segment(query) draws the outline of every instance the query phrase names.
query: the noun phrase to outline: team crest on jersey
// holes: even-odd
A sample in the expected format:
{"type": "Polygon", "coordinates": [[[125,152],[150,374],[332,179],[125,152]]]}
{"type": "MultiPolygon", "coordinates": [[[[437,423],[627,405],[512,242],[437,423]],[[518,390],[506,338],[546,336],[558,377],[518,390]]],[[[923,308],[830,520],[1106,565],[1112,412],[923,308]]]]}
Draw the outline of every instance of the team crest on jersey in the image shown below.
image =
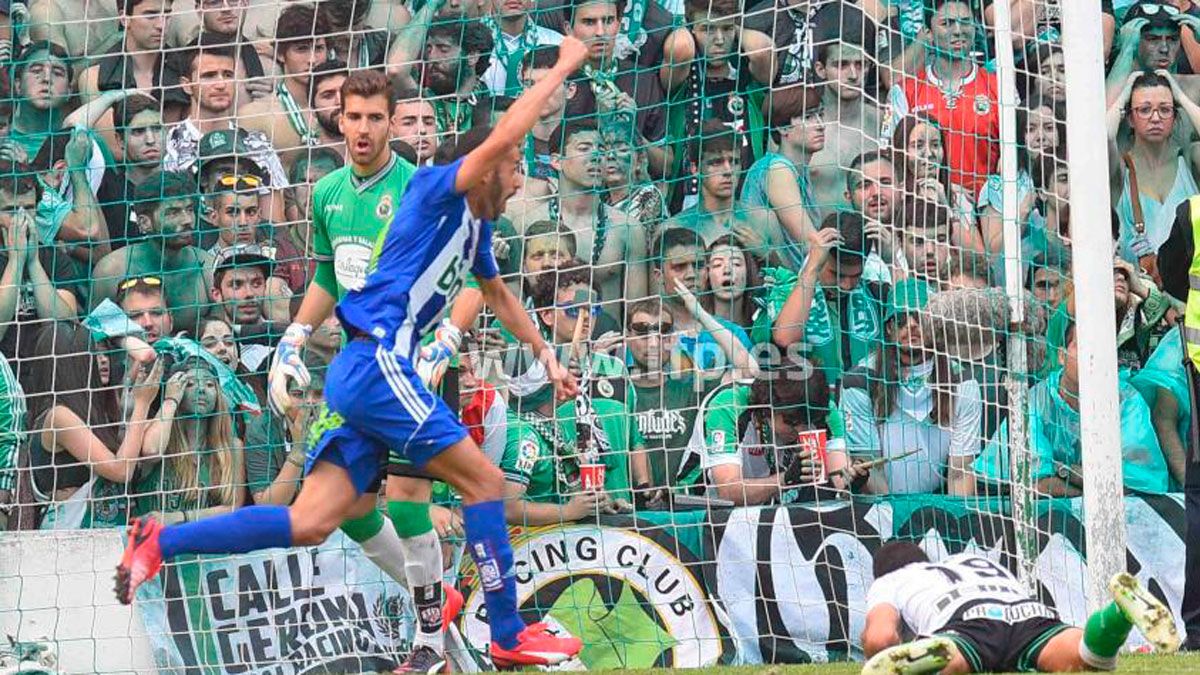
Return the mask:
{"type": "Polygon", "coordinates": [[[606,378],[602,378],[597,381],[597,390],[600,395],[606,398],[612,398],[615,392],[612,383],[606,378]]]}
{"type": "Polygon", "coordinates": [[[376,214],[380,219],[389,220],[392,218],[394,210],[392,196],[390,195],[384,195],[380,200],[376,208],[376,214]]]}
{"type": "Polygon", "coordinates": [[[728,97],[727,108],[730,114],[740,117],[744,111],[745,103],[741,96],[734,94],[728,97]]]}
{"type": "Polygon", "coordinates": [[[983,94],[979,94],[974,99],[974,110],[979,115],[985,115],[989,113],[991,109],[991,102],[987,95],[983,94]]]}

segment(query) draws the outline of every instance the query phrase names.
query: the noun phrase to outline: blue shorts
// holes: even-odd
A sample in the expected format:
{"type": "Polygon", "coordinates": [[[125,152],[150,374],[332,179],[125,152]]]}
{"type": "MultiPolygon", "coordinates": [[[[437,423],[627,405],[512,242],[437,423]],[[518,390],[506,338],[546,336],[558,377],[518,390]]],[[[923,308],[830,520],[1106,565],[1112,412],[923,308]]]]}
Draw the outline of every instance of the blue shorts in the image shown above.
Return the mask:
{"type": "Polygon", "coordinates": [[[387,462],[389,450],[404,457],[418,467],[422,467],[437,454],[468,436],[468,432],[457,416],[423,384],[406,358],[395,355],[372,340],[357,339],[349,342],[334,359],[327,372],[325,390],[326,406],[341,418],[339,426],[324,431],[307,455],[306,474],[317,461],[327,461],[347,470],[359,495],[366,492],[379,477],[387,462]]]}

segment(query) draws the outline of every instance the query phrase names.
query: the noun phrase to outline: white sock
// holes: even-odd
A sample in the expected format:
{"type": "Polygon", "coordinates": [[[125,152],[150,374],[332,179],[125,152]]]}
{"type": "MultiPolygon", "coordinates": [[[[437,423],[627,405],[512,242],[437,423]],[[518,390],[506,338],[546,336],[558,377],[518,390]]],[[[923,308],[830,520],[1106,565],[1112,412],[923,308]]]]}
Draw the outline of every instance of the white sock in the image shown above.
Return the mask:
{"type": "Polygon", "coordinates": [[[444,642],[442,630],[442,609],[444,600],[442,591],[443,569],[441,545],[437,535],[432,529],[415,537],[398,539],[404,551],[407,584],[412,594],[417,614],[417,626],[414,635],[414,646],[427,646],[440,654],[444,652],[444,642]]]}
{"type": "Polygon", "coordinates": [[[405,568],[406,557],[404,548],[391,522],[385,519],[384,525],[376,535],[360,543],[362,549],[368,559],[394,580],[403,586],[408,586],[408,580],[405,568]]]}

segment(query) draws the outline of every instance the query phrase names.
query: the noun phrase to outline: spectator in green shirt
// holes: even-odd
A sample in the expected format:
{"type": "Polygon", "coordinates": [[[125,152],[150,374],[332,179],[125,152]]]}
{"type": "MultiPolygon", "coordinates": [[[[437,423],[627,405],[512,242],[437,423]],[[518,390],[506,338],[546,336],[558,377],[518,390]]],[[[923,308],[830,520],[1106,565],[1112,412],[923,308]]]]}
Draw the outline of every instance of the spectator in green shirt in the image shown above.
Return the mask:
{"type": "MultiPolygon", "coordinates": [[[[623,363],[598,351],[588,353],[586,347],[590,324],[599,313],[599,297],[588,280],[587,267],[562,270],[538,278],[535,298],[540,306],[536,311],[539,323],[549,331],[548,340],[563,354],[560,358],[574,368],[587,371],[588,389],[594,420],[589,429],[606,470],[604,491],[584,492],[580,485],[579,466],[586,461],[580,454],[575,400],[555,408],[552,389],[544,380],[533,379],[532,367],[523,384],[530,390],[510,414],[505,449],[500,466],[506,478],[506,519],[514,525],[543,525],[576,520],[600,508],[611,512],[630,497],[630,456],[642,452],[633,413],[636,406],[623,363]],[[582,342],[574,339],[577,334],[585,337],[582,342]]],[[[636,483],[648,482],[643,469],[639,468],[636,483]]],[[[635,463],[644,468],[644,459],[635,463]]]]}
{"type": "Polygon", "coordinates": [[[289,394],[301,404],[289,408],[286,418],[280,418],[270,411],[253,418],[247,426],[245,456],[247,486],[256,504],[270,504],[289,505],[299,491],[310,433],[315,432],[318,438],[322,430],[318,421],[324,400],[324,364],[306,355],[305,362],[312,376],[308,387],[303,387],[292,381],[289,394]]]}
{"type": "Polygon", "coordinates": [[[7,360],[0,354],[0,532],[7,528],[9,506],[15,493],[16,481],[17,455],[24,441],[26,409],[25,394],[8,364],[7,360]]]}
{"type": "Polygon", "coordinates": [[[861,214],[841,211],[825,219],[798,278],[787,269],[773,268],[764,272],[769,285],[765,311],[757,317],[754,333],[757,340],[771,339],[778,348],[787,349],[795,345],[823,371],[829,382],[838,382],[842,374],[863,360],[882,339],[884,326],[882,301],[887,297],[887,289],[883,285],[866,281],[863,277],[867,245],[864,234],[865,220],[861,214]]]}
{"type": "MultiPolygon", "coordinates": [[[[827,439],[825,467],[828,473],[848,466],[844,451],[844,427],[839,412],[830,405],[829,388],[822,371],[805,360],[800,360],[764,373],[750,385],[729,384],[716,388],[702,402],[693,433],[674,483],[677,490],[695,493],[704,492],[741,506],[812,499],[820,472],[816,456],[800,444],[800,433],[824,429],[827,439]]],[[[858,464],[852,476],[867,475],[858,464]]],[[[840,479],[833,482],[835,486],[844,487],[840,479]]]]}
{"type": "MultiPolygon", "coordinates": [[[[1033,459],[1032,474],[1038,492],[1047,496],[1078,496],[1082,494],[1082,449],[1080,432],[1079,383],[1076,327],[1073,323],[1066,329],[1065,346],[1059,353],[1060,367],[1030,390],[1027,403],[1029,445],[1033,459]]],[[[1129,493],[1162,494],[1168,490],[1170,472],[1156,433],[1151,413],[1146,401],[1123,372],[1119,380],[1121,442],[1124,486],[1129,493]]],[[[1007,428],[1002,426],[1001,432],[975,462],[975,471],[990,482],[1005,483],[1008,479],[1007,428]]]]}
{"type": "MultiPolygon", "coordinates": [[[[677,311],[656,297],[636,302],[629,306],[625,336],[626,364],[631,367],[630,381],[636,394],[634,407],[639,433],[647,450],[645,456],[651,483],[655,488],[670,487],[693,429],[697,412],[707,393],[722,381],[722,377],[708,377],[675,351],[677,339],[677,311]]],[[[738,380],[756,375],[759,369],[748,349],[737,339],[725,339],[717,342],[732,369],[724,373],[725,379],[738,380]]],[[[704,325],[721,328],[716,318],[688,291],[681,294],[690,318],[704,325]]],[[[642,461],[640,456],[635,456],[635,462],[642,461]]]]}

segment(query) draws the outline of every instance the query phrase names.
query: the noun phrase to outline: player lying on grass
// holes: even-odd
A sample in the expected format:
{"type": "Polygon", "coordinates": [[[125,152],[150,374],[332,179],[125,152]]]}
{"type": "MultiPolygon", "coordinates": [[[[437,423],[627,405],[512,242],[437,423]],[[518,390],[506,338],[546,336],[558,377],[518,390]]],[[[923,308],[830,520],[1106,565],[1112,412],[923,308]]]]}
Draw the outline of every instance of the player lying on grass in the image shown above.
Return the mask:
{"type": "Polygon", "coordinates": [[[932,564],[919,546],[905,541],[885,544],[874,556],[874,581],[867,595],[868,614],[862,641],[868,660],[862,671],[864,675],[898,675],[941,672],[946,674],[1019,671],[1062,672],[1115,669],[1117,653],[1135,625],[1159,651],[1175,651],[1181,644],[1171,612],[1126,572],[1114,576],[1109,587],[1115,601],[1090,616],[1084,629],[1061,623],[1054,610],[1031,598],[1007,569],[983,557],[963,552],[932,564]],[[902,644],[902,628],[909,628],[919,638],[902,644]]]}
{"type": "Polygon", "coordinates": [[[519,184],[520,144],[535,123],[543,106],[587,57],[588,47],[570,36],[560,45],[559,60],[548,75],[521,95],[493,129],[474,128],[459,138],[451,164],[421,168],[411,179],[392,224],[377,247],[371,274],[362,288],[348,293],[337,305],[338,317],[351,339],[326,372],[326,404],[341,420],[308,453],[304,487],[292,506],[250,506],[219,517],[164,528],[154,520],[136,519],[129,530],[130,542],[117,570],[117,598],[129,603],[138,585],[157,574],[163,560],[185,554],[232,554],[268,548],[318,544],[337,528],[376,481],[389,448],[453,487],[462,496],[467,549],[475,560],[484,594],[492,642],[490,653],[496,666],[559,664],[580,652],[580,639],[555,637],[541,624],[526,626],[517,611],[513,555],[504,518],[502,473],[479,449],[455,414],[422,383],[413,366],[423,336],[434,328],[464,286],[465,274],[474,273],[487,303],[510,332],[529,345],[545,366],[547,375],[561,399],[578,395],[575,379],[560,365],[521,305],[500,279],[492,249],[492,225],[519,184]]]}

